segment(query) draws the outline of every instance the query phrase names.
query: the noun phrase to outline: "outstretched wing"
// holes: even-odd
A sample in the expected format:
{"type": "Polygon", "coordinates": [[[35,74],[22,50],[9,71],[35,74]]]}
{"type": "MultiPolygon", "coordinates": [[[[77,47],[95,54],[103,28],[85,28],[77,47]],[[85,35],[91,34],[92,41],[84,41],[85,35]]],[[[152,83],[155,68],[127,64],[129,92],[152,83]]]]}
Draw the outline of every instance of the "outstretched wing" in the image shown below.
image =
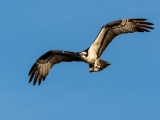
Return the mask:
{"type": "Polygon", "coordinates": [[[96,53],[97,54],[97,58],[99,58],[105,49],[114,38],[115,37],[118,35],[125,33],[142,32],[149,32],[148,28],[149,29],[154,29],[154,28],[150,26],[154,24],[153,23],[147,22],[146,21],[147,19],[136,18],[134,19],[128,19],[118,20],[104,25],[100,31],[97,37],[93,43],[88,50],[89,50],[89,53],[92,54],[96,53]]]}
{"type": "Polygon", "coordinates": [[[38,84],[40,85],[43,78],[43,82],[44,81],[50,70],[54,65],[55,64],[57,64],[61,62],[66,62],[77,61],[81,61],[81,60],[78,55],[77,53],[66,51],[54,50],[50,50],[52,51],[49,51],[41,56],[34,64],[31,68],[28,75],[30,76],[29,83],[31,82],[34,77],[34,80],[33,85],[35,85],[38,80],[38,84]]]}

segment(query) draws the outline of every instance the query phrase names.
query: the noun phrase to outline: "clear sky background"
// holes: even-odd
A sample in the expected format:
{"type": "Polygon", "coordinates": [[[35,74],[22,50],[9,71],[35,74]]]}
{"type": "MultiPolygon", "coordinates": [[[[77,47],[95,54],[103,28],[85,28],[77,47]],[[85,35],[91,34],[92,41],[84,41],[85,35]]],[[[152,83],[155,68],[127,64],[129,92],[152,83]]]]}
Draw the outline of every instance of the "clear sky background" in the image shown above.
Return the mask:
{"type": "Polygon", "coordinates": [[[0,0],[0,54],[1,58],[0,67],[0,119],[3,120],[160,120],[160,6],[160,0],[83,0],[0,0]],[[93,42],[102,26],[107,23],[116,20],[124,18],[147,18],[149,22],[153,22],[155,29],[148,33],[137,33],[118,36],[108,47],[103,54],[101,58],[112,63],[111,66],[100,72],[94,73],[89,73],[88,65],[84,63],[62,63],[54,66],[51,70],[45,81],[39,86],[34,86],[28,83],[28,73],[32,65],[41,55],[50,50],[66,50],[76,52],[86,49],[93,42]]]}

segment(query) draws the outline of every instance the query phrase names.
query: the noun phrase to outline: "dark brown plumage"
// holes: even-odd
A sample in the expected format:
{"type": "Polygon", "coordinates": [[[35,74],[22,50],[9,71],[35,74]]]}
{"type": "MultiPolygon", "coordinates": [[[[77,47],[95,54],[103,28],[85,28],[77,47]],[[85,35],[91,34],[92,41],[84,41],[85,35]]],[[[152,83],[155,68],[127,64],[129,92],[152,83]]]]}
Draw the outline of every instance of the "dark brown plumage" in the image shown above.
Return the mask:
{"type": "Polygon", "coordinates": [[[30,76],[29,83],[31,82],[34,77],[34,80],[33,85],[35,85],[38,79],[38,84],[40,85],[43,78],[43,82],[44,81],[50,70],[54,65],[59,63],[62,62],[80,61],[82,61],[79,57],[78,53],[71,52],[67,51],[54,50],[50,50],[52,51],[49,51],[40,57],[34,64],[31,68],[28,75],[30,76]]]}
{"type": "Polygon", "coordinates": [[[104,25],[101,29],[98,35],[93,43],[90,47],[83,51],[78,53],[66,51],[56,50],[52,50],[46,53],[39,58],[34,64],[31,69],[29,73],[30,79],[29,78],[29,83],[34,79],[33,85],[35,85],[38,80],[38,82],[39,86],[41,84],[42,80],[44,81],[50,70],[54,65],[55,64],[57,64],[61,62],[82,61],[87,63],[89,64],[90,72],[97,72],[102,70],[108,66],[110,65],[110,63],[100,59],[100,55],[101,56],[103,52],[112,40],[117,36],[124,33],[143,32],[149,32],[149,29],[153,29],[155,28],[151,27],[153,24],[154,23],[146,22],[147,19],[139,18],[135,18],[133,19],[126,19],[114,21],[104,25]]]}
{"type": "Polygon", "coordinates": [[[104,25],[100,31],[97,37],[89,49],[91,49],[96,46],[97,49],[95,50],[97,53],[97,57],[99,58],[103,52],[112,40],[118,35],[126,33],[141,32],[151,32],[147,29],[154,29],[154,28],[150,26],[154,24],[153,23],[147,22],[145,21],[148,19],[139,18],[136,18],[132,19],[127,19],[119,20],[112,22],[109,23],[104,25]]]}

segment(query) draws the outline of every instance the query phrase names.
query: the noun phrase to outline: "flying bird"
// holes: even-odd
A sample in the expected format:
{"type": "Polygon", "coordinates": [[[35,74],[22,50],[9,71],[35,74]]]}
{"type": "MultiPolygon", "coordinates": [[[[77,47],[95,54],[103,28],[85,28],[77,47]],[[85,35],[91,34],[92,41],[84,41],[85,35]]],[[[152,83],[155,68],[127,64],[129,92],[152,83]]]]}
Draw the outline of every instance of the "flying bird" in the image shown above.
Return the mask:
{"type": "Polygon", "coordinates": [[[153,23],[147,22],[145,21],[148,19],[139,18],[136,18],[132,19],[124,19],[111,22],[107,24],[103,25],[100,31],[95,40],[90,47],[83,51],[79,52],[74,52],[58,50],[51,50],[41,56],[33,65],[30,70],[28,75],[30,76],[29,83],[34,79],[33,84],[34,86],[38,80],[38,85],[40,85],[42,81],[44,81],[46,77],[49,73],[50,69],[56,64],[63,62],[73,62],[71,61],[83,62],[87,63],[89,66],[89,71],[92,72],[97,72],[102,70],[111,64],[111,63],[100,59],[100,55],[101,56],[103,52],[112,40],[117,36],[121,34],[127,33],[140,32],[150,32],[149,29],[155,29],[152,27],[153,23]]]}

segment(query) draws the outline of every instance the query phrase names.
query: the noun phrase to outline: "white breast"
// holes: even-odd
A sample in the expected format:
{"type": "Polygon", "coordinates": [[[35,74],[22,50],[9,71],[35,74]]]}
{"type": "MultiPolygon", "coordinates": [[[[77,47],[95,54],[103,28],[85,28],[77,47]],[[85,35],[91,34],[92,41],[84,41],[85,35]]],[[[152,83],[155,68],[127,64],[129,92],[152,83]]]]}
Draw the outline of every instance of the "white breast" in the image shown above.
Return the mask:
{"type": "Polygon", "coordinates": [[[87,61],[92,64],[94,64],[95,60],[97,59],[97,55],[95,51],[93,51],[89,50],[88,52],[87,61]]]}

